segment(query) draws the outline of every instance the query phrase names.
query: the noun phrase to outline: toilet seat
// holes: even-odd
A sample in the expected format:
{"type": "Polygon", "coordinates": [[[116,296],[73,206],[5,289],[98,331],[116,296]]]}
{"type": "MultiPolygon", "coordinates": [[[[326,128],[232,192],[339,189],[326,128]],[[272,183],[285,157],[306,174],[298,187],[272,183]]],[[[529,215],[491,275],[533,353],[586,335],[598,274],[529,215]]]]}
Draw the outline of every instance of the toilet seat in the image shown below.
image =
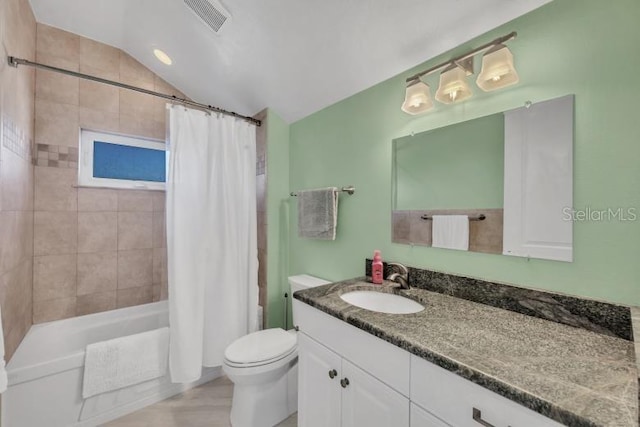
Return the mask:
{"type": "Polygon", "coordinates": [[[237,368],[262,366],[273,363],[285,358],[293,353],[297,351],[297,336],[280,328],[273,328],[255,332],[240,338],[235,341],[225,349],[224,360],[226,365],[237,368]]]}
{"type": "Polygon", "coordinates": [[[228,366],[236,368],[245,368],[258,367],[267,365],[275,363],[281,360],[286,358],[292,354],[297,353],[297,345],[287,352],[283,354],[272,359],[267,360],[258,362],[244,363],[239,363],[233,362],[225,358],[224,363],[228,366]]]}

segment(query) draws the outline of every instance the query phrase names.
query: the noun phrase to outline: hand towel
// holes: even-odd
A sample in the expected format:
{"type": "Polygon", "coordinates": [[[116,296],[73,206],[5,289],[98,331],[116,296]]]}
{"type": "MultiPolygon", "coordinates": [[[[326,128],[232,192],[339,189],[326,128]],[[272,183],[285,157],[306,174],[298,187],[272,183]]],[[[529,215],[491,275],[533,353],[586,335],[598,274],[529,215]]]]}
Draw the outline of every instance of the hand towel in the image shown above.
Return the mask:
{"type": "Polygon", "coordinates": [[[469,220],[467,215],[433,215],[432,226],[432,247],[461,250],[468,250],[469,246],[469,220]]]}
{"type": "Polygon", "coordinates": [[[6,391],[8,385],[8,381],[4,357],[5,356],[4,339],[2,320],[2,314],[0,308],[0,393],[6,391]]]}
{"type": "Polygon", "coordinates": [[[169,341],[169,327],[163,328],[88,345],[86,349],[83,384],[83,395],[85,399],[94,395],[118,389],[160,377],[165,375],[167,369],[169,341]]]}
{"type": "Polygon", "coordinates": [[[335,240],[336,236],[338,208],[338,189],[335,187],[299,191],[297,195],[298,203],[298,236],[304,238],[310,238],[328,240],[335,240]]]}

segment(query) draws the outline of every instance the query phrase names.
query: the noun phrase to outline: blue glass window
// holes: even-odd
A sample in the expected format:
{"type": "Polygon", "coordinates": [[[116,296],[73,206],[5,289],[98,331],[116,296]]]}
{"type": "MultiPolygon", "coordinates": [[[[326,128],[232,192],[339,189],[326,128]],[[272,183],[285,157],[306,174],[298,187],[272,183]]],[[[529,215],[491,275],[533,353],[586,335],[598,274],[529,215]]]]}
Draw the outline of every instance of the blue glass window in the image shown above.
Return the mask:
{"type": "Polygon", "coordinates": [[[98,141],[93,141],[93,177],[137,181],[166,182],[166,152],[161,150],[117,144],[98,141]]]}

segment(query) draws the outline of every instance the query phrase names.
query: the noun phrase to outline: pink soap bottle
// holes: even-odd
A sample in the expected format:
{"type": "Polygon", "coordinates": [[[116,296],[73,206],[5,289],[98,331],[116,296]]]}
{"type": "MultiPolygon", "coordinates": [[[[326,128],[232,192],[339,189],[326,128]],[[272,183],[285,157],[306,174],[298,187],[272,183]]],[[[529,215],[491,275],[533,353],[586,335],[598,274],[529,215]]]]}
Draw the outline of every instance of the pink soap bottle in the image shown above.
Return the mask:
{"type": "Polygon", "coordinates": [[[380,250],[375,250],[374,253],[372,265],[371,269],[372,275],[372,283],[377,284],[382,284],[384,279],[383,274],[383,262],[382,262],[380,250]]]}

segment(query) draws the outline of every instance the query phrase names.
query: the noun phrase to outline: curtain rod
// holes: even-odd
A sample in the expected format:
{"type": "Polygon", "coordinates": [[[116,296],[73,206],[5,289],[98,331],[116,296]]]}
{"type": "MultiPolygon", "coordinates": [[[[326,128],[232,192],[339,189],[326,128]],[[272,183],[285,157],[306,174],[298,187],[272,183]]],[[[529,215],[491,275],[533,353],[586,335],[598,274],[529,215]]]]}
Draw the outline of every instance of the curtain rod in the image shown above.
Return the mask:
{"type": "Polygon", "coordinates": [[[203,104],[189,100],[185,98],[179,98],[173,95],[169,95],[126,84],[97,77],[40,63],[34,62],[24,59],[8,56],[8,64],[16,68],[20,65],[24,65],[64,74],[105,84],[122,88],[134,91],[169,100],[175,102],[205,110],[212,111],[226,115],[232,116],[252,123],[257,126],[261,126],[261,121],[257,119],[209,105],[203,104]]]}

